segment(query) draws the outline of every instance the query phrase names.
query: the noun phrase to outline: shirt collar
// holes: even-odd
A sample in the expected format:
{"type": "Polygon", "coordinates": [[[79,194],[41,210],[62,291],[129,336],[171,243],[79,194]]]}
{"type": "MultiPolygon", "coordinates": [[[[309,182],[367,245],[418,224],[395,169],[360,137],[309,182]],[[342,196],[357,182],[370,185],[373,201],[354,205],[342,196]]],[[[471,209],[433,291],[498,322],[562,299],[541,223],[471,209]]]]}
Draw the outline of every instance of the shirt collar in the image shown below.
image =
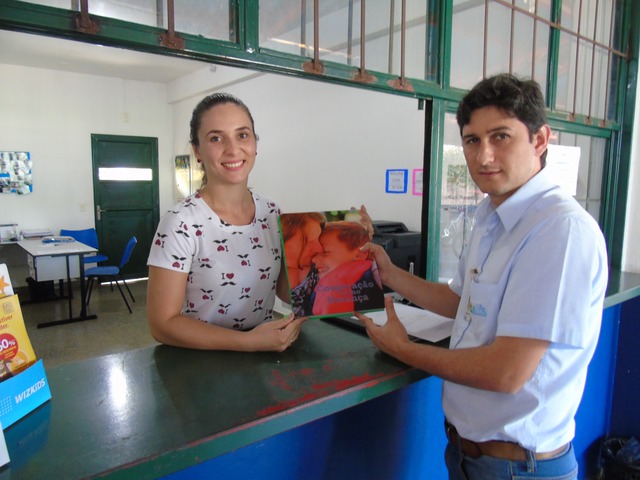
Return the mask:
{"type": "Polygon", "coordinates": [[[505,201],[497,208],[493,208],[489,198],[485,198],[482,206],[477,209],[482,219],[492,213],[496,212],[506,231],[510,231],[517,223],[528,208],[543,194],[552,189],[557,187],[551,180],[548,169],[542,169],[517,190],[514,194],[505,201]]]}

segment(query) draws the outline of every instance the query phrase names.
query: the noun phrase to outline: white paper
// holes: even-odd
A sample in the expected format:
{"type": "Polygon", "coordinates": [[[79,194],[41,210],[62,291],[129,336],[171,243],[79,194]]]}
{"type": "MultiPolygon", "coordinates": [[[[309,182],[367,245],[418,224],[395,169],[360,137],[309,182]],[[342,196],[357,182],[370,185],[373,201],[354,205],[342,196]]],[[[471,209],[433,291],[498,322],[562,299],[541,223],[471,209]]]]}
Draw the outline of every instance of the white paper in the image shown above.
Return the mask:
{"type": "Polygon", "coordinates": [[[576,147],[550,144],[548,145],[547,164],[546,168],[551,172],[551,176],[557,185],[565,189],[574,197],[577,193],[577,189],[580,153],[580,148],[576,147]]]}
{"type": "MultiPolygon", "coordinates": [[[[408,334],[415,337],[432,342],[438,342],[446,338],[451,336],[453,325],[453,319],[439,315],[423,309],[399,303],[394,303],[395,310],[400,320],[407,330],[408,334]]],[[[368,312],[366,315],[372,319],[377,325],[385,325],[387,318],[386,311],[368,312]]]]}

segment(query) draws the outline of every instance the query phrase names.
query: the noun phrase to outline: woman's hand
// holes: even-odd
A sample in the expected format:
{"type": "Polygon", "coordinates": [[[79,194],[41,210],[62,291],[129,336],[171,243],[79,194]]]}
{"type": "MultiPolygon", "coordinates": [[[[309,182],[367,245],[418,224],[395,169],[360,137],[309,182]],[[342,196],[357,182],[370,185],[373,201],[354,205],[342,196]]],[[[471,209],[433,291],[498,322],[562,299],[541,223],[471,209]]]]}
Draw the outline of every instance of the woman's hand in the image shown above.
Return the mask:
{"type": "Polygon", "coordinates": [[[262,323],[253,329],[245,333],[250,339],[253,348],[250,350],[257,351],[275,351],[282,352],[293,345],[299,336],[301,325],[309,319],[306,317],[294,318],[293,312],[287,317],[280,319],[262,323]]]}

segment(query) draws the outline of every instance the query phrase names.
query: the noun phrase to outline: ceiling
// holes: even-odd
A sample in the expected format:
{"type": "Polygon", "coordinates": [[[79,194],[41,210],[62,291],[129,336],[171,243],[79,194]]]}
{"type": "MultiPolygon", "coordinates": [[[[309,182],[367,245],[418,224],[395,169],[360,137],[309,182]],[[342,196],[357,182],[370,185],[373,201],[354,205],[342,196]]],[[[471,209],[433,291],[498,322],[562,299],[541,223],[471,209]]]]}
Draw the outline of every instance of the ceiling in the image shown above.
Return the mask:
{"type": "Polygon", "coordinates": [[[0,64],[8,64],[67,71],[86,74],[115,77],[141,81],[151,81],[166,84],[191,73],[206,67],[207,63],[169,56],[157,55],[63,39],[4,30],[0,30],[0,64]]]}

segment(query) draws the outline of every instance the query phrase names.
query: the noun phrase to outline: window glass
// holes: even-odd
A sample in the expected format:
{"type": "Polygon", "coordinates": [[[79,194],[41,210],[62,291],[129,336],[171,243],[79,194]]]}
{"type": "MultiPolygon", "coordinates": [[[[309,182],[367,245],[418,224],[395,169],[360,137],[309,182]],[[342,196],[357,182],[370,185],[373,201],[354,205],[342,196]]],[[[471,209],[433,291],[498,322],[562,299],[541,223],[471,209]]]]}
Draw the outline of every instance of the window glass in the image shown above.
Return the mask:
{"type": "Polygon", "coordinates": [[[139,24],[156,27],[162,26],[164,13],[157,10],[157,4],[156,0],[92,0],[88,2],[89,8],[89,13],[96,15],[123,20],[139,24]]]}
{"type": "Polygon", "coordinates": [[[452,44],[451,65],[451,75],[450,82],[451,86],[464,89],[469,89],[483,78],[483,60],[484,50],[483,46],[485,7],[484,2],[472,2],[468,0],[454,0],[453,5],[452,28],[451,40],[452,44]]]}
{"type": "Polygon", "coordinates": [[[60,8],[69,10],[78,11],[80,10],[80,0],[23,0],[27,3],[30,3],[52,7],[60,8]]]}
{"type": "Polygon", "coordinates": [[[466,0],[454,0],[452,28],[451,85],[458,88],[469,89],[482,78],[484,73],[488,76],[499,73],[510,72],[519,76],[535,79],[542,87],[543,92],[546,92],[549,37],[549,25],[539,19],[548,19],[550,12],[550,1],[518,0],[512,5],[490,1],[487,16],[486,54],[484,45],[485,41],[485,3],[466,0]],[[486,56],[486,68],[484,63],[486,56]]]}
{"type": "Polygon", "coordinates": [[[152,169],[148,168],[138,168],[116,167],[109,168],[98,168],[98,176],[100,181],[152,181],[152,169]]]}
{"type": "MultiPolygon", "coordinates": [[[[235,25],[230,14],[230,2],[226,0],[190,0],[186,2],[174,1],[174,27],[176,31],[197,35],[207,38],[235,42],[237,34],[235,25]]],[[[112,18],[149,26],[168,29],[168,22],[166,1],[148,0],[90,0],[88,4],[90,14],[112,18]]],[[[33,3],[78,11],[80,10],[80,0],[32,0],[28,3],[33,3]]]]}
{"type": "Polygon", "coordinates": [[[553,132],[550,142],[553,145],[560,145],[570,147],[577,147],[579,158],[579,162],[575,198],[590,214],[594,219],[599,220],[601,200],[601,189],[605,155],[606,154],[607,139],[593,137],[566,132],[553,132]]]}
{"type": "Polygon", "coordinates": [[[615,118],[615,113],[609,104],[613,94],[611,86],[612,74],[617,69],[619,56],[607,48],[616,46],[616,39],[612,28],[617,28],[615,21],[619,14],[620,3],[614,0],[604,0],[597,2],[585,2],[577,0],[564,0],[561,18],[562,29],[569,30],[560,32],[560,41],[558,71],[558,82],[556,96],[556,109],[600,119],[615,118]]]}
{"type": "MultiPolygon", "coordinates": [[[[357,67],[362,67],[371,72],[377,71],[397,75],[401,74],[401,39],[402,1],[365,3],[365,60],[361,60],[361,1],[325,0],[319,4],[319,55],[321,60],[357,67]]],[[[314,58],[314,20],[313,1],[284,0],[276,4],[266,1],[260,8],[260,44],[262,48],[314,58]]],[[[421,0],[408,0],[406,4],[405,77],[424,79],[426,75],[434,77],[434,72],[426,73],[427,17],[428,2],[421,0]]]]}
{"type": "Polygon", "coordinates": [[[441,186],[440,224],[439,231],[440,235],[439,244],[440,255],[438,276],[440,281],[446,281],[453,277],[463,247],[466,243],[473,223],[473,216],[476,206],[482,199],[484,195],[475,185],[468,172],[461,145],[459,129],[454,114],[447,113],[445,119],[442,175],[441,186]]]}
{"type": "MultiPolygon", "coordinates": [[[[233,42],[237,41],[237,30],[232,17],[230,17],[229,0],[190,0],[187,2],[182,2],[178,1],[174,2],[175,20],[175,30],[181,32],[197,35],[212,39],[229,41],[233,42]]],[[[166,24],[162,27],[168,28],[166,24]]]]}
{"type": "Polygon", "coordinates": [[[573,98],[574,82],[576,66],[576,58],[575,56],[577,41],[576,37],[563,32],[560,35],[559,58],[557,79],[556,98],[555,108],[564,111],[573,111],[573,98]]]}

